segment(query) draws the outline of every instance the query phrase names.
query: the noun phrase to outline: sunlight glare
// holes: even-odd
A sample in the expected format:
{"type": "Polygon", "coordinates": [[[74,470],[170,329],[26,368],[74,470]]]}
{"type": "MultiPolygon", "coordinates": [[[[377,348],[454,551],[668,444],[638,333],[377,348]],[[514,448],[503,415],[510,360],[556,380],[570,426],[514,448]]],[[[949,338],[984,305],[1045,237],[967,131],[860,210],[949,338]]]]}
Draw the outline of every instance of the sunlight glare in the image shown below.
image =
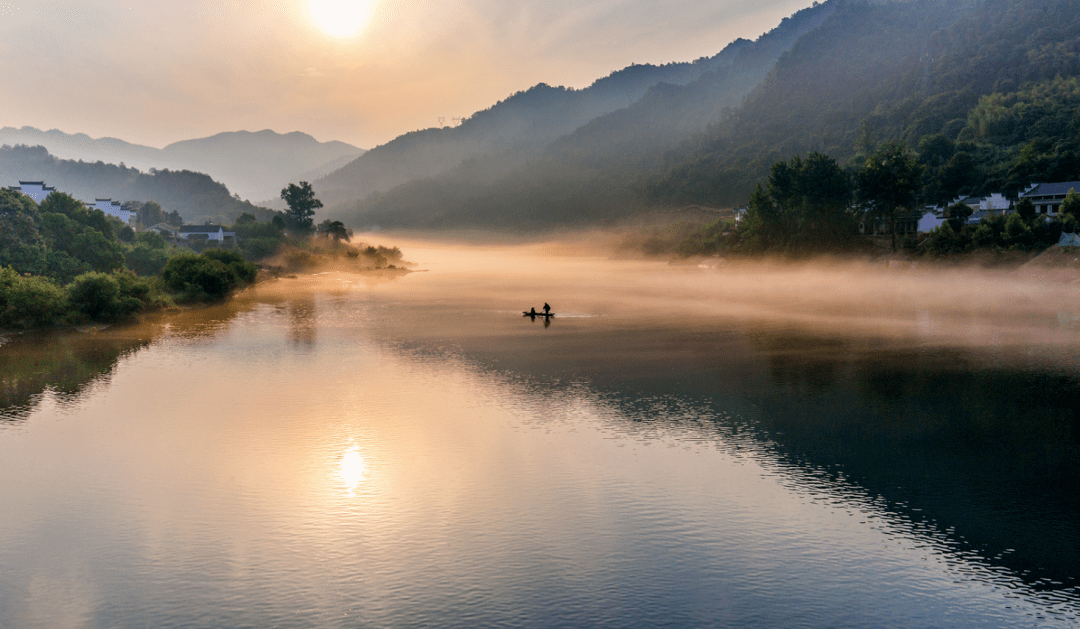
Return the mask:
{"type": "Polygon", "coordinates": [[[356,488],[362,479],[365,470],[365,466],[357,448],[353,447],[345,453],[342,459],[339,474],[345,484],[347,489],[351,492],[356,488]]]}
{"type": "Polygon", "coordinates": [[[314,20],[323,30],[332,35],[339,37],[348,37],[356,34],[367,22],[371,6],[370,0],[308,0],[309,9],[314,20]]]}

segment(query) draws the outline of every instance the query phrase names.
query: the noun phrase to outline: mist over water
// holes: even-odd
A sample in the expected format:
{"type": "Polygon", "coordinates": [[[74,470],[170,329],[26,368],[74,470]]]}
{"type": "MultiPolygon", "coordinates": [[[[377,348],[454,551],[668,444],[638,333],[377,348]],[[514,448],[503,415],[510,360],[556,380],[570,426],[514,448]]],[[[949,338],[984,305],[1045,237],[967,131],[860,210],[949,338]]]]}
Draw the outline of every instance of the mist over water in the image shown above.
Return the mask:
{"type": "Polygon", "coordinates": [[[197,626],[1019,626],[1074,626],[1080,604],[1078,440],[1077,287],[1072,283],[973,270],[896,269],[834,262],[796,265],[612,260],[596,240],[507,246],[411,241],[386,235],[415,265],[411,275],[322,273],[259,284],[225,305],[155,318],[138,327],[58,336],[50,343],[10,336],[0,348],[5,396],[0,403],[0,475],[20,480],[0,487],[0,617],[12,627],[197,626]],[[548,325],[520,314],[546,301],[557,314],[548,325]]]}

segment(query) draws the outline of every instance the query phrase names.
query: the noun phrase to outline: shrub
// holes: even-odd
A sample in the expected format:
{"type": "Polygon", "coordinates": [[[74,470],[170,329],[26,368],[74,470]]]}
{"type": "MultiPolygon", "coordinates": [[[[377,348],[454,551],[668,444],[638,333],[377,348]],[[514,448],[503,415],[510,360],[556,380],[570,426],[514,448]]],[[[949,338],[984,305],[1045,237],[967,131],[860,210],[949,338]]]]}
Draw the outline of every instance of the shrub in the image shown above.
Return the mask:
{"type": "Polygon", "coordinates": [[[253,264],[243,261],[239,254],[228,250],[210,249],[200,255],[184,253],[171,258],[161,272],[162,280],[168,289],[178,294],[182,301],[210,301],[224,298],[232,289],[254,280],[257,269],[253,264]]]}
{"type": "Polygon", "coordinates": [[[149,295],[149,285],[137,282],[138,278],[129,272],[112,275],[98,272],[91,272],[78,276],[68,288],[69,303],[76,312],[91,320],[104,321],[123,321],[142,310],[144,303],[143,299],[149,295]]]}
{"type": "Polygon", "coordinates": [[[63,320],[67,309],[67,301],[65,291],[48,278],[38,277],[23,277],[12,269],[0,267],[0,326],[9,328],[22,327],[37,327],[59,323],[63,320]]]}
{"type": "Polygon", "coordinates": [[[258,268],[252,263],[245,261],[241,255],[236,251],[225,249],[213,249],[203,252],[202,256],[218,261],[228,266],[242,284],[247,284],[253,282],[257,274],[258,268]]]}
{"type": "Polygon", "coordinates": [[[125,253],[125,260],[127,267],[139,275],[146,276],[153,276],[159,274],[170,258],[169,254],[165,248],[155,248],[147,244],[140,242],[125,253]]]}

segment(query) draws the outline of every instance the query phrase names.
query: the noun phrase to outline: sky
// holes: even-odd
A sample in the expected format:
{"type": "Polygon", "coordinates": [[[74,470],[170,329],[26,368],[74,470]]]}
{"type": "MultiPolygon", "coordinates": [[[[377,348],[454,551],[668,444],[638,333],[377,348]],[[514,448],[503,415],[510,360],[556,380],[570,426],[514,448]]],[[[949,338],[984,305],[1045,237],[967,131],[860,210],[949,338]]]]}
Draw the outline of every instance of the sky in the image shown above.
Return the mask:
{"type": "Polygon", "coordinates": [[[239,130],[303,131],[322,141],[341,140],[368,149],[413,130],[450,123],[540,82],[579,88],[633,63],[665,63],[711,56],[737,37],[754,39],[813,0],[333,0],[0,0],[0,70],[8,83],[0,99],[0,126],[26,126],[121,139],[160,148],[171,142],[239,130]]]}

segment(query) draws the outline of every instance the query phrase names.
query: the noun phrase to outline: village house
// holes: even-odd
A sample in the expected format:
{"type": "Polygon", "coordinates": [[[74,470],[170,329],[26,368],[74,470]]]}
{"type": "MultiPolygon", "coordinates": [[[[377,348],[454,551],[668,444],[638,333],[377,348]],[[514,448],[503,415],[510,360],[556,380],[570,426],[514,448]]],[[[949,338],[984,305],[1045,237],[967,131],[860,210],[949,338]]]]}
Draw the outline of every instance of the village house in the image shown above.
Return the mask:
{"type": "Polygon", "coordinates": [[[18,186],[9,187],[8,189],[17,192],[19,192],[32,198],[35,202],[40,204],[50,193],[56,190],[54,187],[47,187],[43,181],[20,181],[18,186]]]}
{"type": "Polygon", "coordinates": [[[221,225],[204,224],[206,225],[184,225],[176,232],[177,241],[193,243],[200,242],[207,244],[211,242],[218,244],[230,244],[235,241],[236,232],[226,232],[221,225]]]}
{"type": "Polygon", "coordinates": [[[1035,205],[1036,213],[1040,215],[1055,216],[1069,191],[1074,189],[1080,192],[1080,182],[1059,182],[1061,183],[1037,184],[1030,184],[1028,188],[1019,195],[1020,199],[1029,199],[1035,205]]]}
{"type": "Polygon", "coordinates": [[[177,239],[178,233],[178,229],[171,225],[164,223],[158,223],[145,229],[144,231],[156,233],[162,236],[168,241],[173,242],[177,239]]]}
{"type": "Polygon", "coordinates": [[[107,216],[111,216],[117,218],[127,224],[132,224],[136,216],[136,212],[130,210],[129,206],[123,205],[118,201],[114,201],[110,198],[105,200],[99,198],[93,203],[84,204],[90,209],[95,209],[100,210],[107,216]]]}

